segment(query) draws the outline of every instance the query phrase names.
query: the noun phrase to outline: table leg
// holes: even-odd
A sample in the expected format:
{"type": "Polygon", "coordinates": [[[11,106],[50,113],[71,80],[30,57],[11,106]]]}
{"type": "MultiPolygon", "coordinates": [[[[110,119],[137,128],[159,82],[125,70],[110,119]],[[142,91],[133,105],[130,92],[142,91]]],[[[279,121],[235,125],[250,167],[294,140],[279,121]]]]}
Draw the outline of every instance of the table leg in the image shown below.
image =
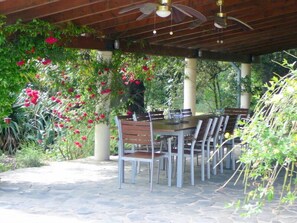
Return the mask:
{"type": "Polygon", "coordinates": [[[183,166],[184,154],[183,150],[184,142],[184,133],[183,131],[179,131],[178,134],[178,149],[177,166],[177,187],[181,188],[183,185],[183,172],[184,164],[183,166]]]}

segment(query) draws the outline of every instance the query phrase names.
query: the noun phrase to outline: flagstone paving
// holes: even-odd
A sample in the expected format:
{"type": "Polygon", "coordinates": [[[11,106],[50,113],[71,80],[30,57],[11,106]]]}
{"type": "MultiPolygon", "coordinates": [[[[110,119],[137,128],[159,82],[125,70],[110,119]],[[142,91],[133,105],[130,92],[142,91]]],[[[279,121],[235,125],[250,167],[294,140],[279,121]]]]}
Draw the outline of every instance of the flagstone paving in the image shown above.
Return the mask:
{"type": "Polygon", "coordinates": [[[297,218],[297,205],[279,207],[277,202],[268,203],[264,208],[263,212],[250,218],[243,218],[235,208],[226,208],[227,204],[243,198],[243,186],[239,183],[235,185],[231,183],[221,190],[217,190],[231,175],[233,171],[225,170],[223,174],[219,174],[204,182],[200,182],[198,173],[195,187],[189,184],[189,174],[186,170],[184,187],[179,189],[175,186],[169,187],[163,170],[161,174],[160,184],[154,184],[154,192],[149,192],[148,172],[144,166],[138,176],[136,184],[131,184],[128,179],[130,171],[126,171],[127,183],[123,184],[122,189],[118,189],[117,172],[117,158],[112,156],[110,161],[98,162],[91,157],[86,159],[63,162],[54,162],[42,167],[21,169],[0,173],[0,223],[57,223],[61,222],[66,223],[98,222],[111,223],[144,223],[148,222],[156,223],[160,222],[165,223],[184,223],[188,222],[195,223],[252,223],[256,222],[285,223],[295,223],[297,218]]]}

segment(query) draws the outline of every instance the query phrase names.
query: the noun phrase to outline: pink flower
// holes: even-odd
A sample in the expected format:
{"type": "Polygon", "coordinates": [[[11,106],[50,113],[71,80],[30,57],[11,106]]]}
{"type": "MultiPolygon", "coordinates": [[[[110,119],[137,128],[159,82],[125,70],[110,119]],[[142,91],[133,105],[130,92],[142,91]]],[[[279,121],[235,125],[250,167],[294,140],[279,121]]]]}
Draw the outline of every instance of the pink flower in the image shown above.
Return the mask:
{"type": "Polygon", "coordinates": [[[86,141],[87,140],[87,136],[82,136],[82,140],[86,141]]]}
{"type": "Polygon", "coordinates": [[[56,99],[56,97],[52,96],[51,99],[53,101],[57,100],[56,99]]]}
{"type": "Polygon", "coordinates": [[[30,102],[25,102],[24,105],[25,107],[29,107],[30,106],[30,102]]]}
{"type": "Polygon", "coordinates": [[[80,130],[79,129],[75,129],[74,132],[76,134],[80,134],[80,130]]]}
{"type": "Polygon", "coordinates": [[[73,143],[79,148],[83,147],[81,146],[83,145],[79,142],[77,141],[73,143]]]}
{"type": "Polygon", "coordinates": [[[51,64],[52,61],[49,59],[44,59],[42,62],[43,65],[47,65],[51,64]]]}
{"type": "Polygon", "coordinates": [[[51,36],[47,38],[46,37],[45,42],[49,44],[53,44],[57,42],[59,40],[56,38],[51,36]]]}
{"type": "Polygon", "coordinates": [[[92,118],[91,120],[90,118],[88,121],[89,124],[92,124],[93,122],[92,118]]]}
{"type": "Polygon", "coordinates": [[[102,94],[109,94],[111,91],[111,89],[104,89],[106,90],[102,90],[101,93],[102,94]]]}
{"type": "Polygon", "coordinates": [[[86,111],[84,114],[83,112],[83,117],[86,117],[87,115],[86,111]]]}
{"type": "Polygon", "coordinates": [[[35,77],[36,79],[40,79],[40,75],[38,74],[36,74],[35,77]]]}
{"type": "Polygon", "coordinates": [[[61,128],[65,127],[64,126],[64,124],[60,123],[59,126],[61,128]]]}
{"type": "Polygon", "coordinates": [[[22,60],[20,62],[19,60],[16,64],[18,65],[16,66],[22,66],[26,63],[24,62],[26,61],[22,60]]]}

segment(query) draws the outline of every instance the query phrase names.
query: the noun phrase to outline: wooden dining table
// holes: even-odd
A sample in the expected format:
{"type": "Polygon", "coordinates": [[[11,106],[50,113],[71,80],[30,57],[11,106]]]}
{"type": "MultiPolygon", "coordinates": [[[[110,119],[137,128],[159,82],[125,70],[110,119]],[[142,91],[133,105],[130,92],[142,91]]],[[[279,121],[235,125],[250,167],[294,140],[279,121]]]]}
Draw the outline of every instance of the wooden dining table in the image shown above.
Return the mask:
{"type": "MultiPolygon", "coordinates": [[[[177,187],[181,188],[183,185],[183,177],[184,169],[183,171],[184,165],[183,166],[184,156],[184,136],[191,133],[196,127],[198,120],[204,120],[214,116],[212,115],[206,114],[208,115],[202,115],[185,117],[181,119],[179,123],[176,123],[173,119],[157,120],[153,121],[153,128],[154,134],[161,135],[172,136],[176,136],[178,144],[177,145],[178,154],[177,155],[177,175],[176,183],[177,187]]],[[[168,186],[171,186],[171,173],[169,170],[168,177],[168,186]]],[[[167,149],[170,151],[171,147],[167,149]]],[[[171,146],[170,142],[168,146],[171,146]]],[[[167,162],[169,163],[170,166],[171,162],[167,162]]],[[[171,166],[168,167],[171,169],[171,166]]]]}

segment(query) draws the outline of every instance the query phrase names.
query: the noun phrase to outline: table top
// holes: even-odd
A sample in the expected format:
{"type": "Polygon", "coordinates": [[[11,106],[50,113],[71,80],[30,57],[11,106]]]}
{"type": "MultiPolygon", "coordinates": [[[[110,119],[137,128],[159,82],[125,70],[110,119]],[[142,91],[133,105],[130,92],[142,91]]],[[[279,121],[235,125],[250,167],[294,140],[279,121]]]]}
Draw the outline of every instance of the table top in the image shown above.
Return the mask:
{"type": "Polygon", "coordinates": [[[172,119],[158,120],[152,122],[153,124],[153,130],[157,132],[175,132],[177,131],[191,129],[196,128],[196,127],[198,120],[203,120],[209,118],[214,117],[214,115],[197,115],[199,116],[194,116],[184,117],[180,123],[174,123],[172,119]]]}

